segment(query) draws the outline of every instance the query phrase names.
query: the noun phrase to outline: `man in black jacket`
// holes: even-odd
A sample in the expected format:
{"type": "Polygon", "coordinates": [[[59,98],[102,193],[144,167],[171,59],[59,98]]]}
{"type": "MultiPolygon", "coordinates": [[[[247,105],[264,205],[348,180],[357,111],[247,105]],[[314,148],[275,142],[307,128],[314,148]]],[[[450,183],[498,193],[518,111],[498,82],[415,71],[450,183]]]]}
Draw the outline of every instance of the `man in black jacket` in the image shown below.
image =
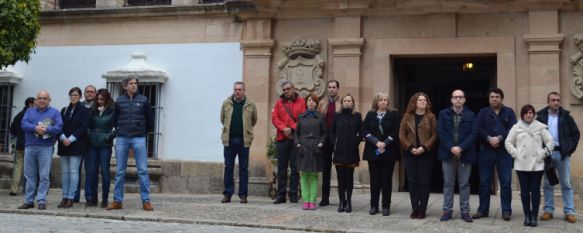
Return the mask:
{"type": "MultiPolygon", "coordinates": [[[[561,107],[561,98],[559,93],[555,92],[550,92],[547,97],[548,106],[537,112],[537,120],[547,125],[552,137],[555,146],[553,149],[551,156],[556,166],[558,172],[562,195],[563,209],[566,221],[572,223],[576,223],[573,195],[573,189],[570,180],[570,156],[576,149],[580,137],[580,133],[576,124],[569,112],[561,107]]],[[[553,218],[554,204],[554,188],[549,183],[545,175],[544,184],[544,205],[543,209],[544,213],[541,217],[542,222],[553,218]]]]}
{"type": "Polygon", "coordinates": [[[23,116],[27,109],[34,106],[35,97],[28,97],[25,101],[25,105],[22,111],[17,114],[13,120],[10,126],[10,132],[16,139],[16,148],[14,158],[14,166],[11,183],[11,190],[9,194],[11,196],[16,196],[20,185],[20,181],[22,180],[24,165],[24,149],[25,145],[24,140],[24,132],[21,128],[21,124],[23,116]]]}
{"type": "Polygon", "coordinates": [[[123,195],[126,169],[130,147],[133,151],[139,180],[140,194],[144,210],[149,211],[153,210],[150,200],[150,183],[148,171],[148,166],[147,147],[146,140],[147,134],[153,130],[154,116],[148,98],[138,93],[138,79],[135,77],[130,77],[122,81],[126,93],[117,99],[112,117],[113,125],[116,129],[117,136],[115,148],[116,160],[116,171],[114,191],[114,200],[107,209],[109,210],[122,209],[123,195]]]}

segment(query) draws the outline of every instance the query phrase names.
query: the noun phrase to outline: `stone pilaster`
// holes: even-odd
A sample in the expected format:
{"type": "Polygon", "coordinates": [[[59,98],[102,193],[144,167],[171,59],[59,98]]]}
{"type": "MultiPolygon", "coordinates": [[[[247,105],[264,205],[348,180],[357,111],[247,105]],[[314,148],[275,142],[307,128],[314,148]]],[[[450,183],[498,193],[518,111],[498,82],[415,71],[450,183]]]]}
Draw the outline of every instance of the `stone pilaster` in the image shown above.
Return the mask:
{"type": "Polygon", "coordinates": [[[528,46],[529,67],[530,95],[529,103],[533,104],[537,109],[546,106],[546,94],[552,91],[560,92],[560,63],[559,59],[561,50],[560,46],[564,38],[564,34],[558,33],[558,13],[555,11],[535,11],[529,13],[529,34],[524,35],[523,37],[528,46]]]}

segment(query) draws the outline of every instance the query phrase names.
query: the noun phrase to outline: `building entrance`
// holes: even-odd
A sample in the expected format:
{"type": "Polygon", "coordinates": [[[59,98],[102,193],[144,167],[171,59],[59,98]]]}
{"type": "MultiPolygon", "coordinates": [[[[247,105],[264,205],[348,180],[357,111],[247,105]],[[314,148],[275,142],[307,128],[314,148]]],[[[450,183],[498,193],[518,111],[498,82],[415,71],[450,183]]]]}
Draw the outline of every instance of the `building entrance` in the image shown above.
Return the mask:
{"type": "MultiPolygon", "coordinates": [[[[466,101],[465,106],[477,114],[480,108],[488,106],[488,99],[487,94],[488,90],[496,84],[496,56],[483,56],[469,57],[422,57],[424,58],[398,57],[393,59],[396,94],[398,109],[402,117],[410,97],[415,93],[420,91],[424,92],[428,95],[432,105],[432,111],[437,117],[441,109],[451,106],[450,98],[452,90],[459,89],[465,91],[466,101]]],[[[443,177],[441,163],[437,158],[435,153],[432,173],[431,192],[443,193],[443,177]]],[[[470,178],[471,189],[471,193],[478,194],[479,184],[478,167],[475,163],[472,168],[472,174],[470,178]]],[[[400,186],[400,190],[408,191],[407,181],[405,172],[401,172],[400,186]]],[[[404,166],[401,165],[401,171],[404,171],[404,166]]],[[[458,189],[456,181],[456,193],[458,189]]]]}

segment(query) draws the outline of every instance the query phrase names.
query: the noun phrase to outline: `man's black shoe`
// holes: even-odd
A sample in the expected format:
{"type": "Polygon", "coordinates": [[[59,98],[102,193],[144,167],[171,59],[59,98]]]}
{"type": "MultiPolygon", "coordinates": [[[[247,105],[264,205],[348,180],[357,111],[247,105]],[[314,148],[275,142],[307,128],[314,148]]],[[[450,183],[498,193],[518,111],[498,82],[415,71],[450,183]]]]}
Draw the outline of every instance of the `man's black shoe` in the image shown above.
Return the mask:
{"type": "Polygon", "coordinates": [[[38,207],[39,210],[45,210],[46,208],[46,204],[39,204],[38,207]]]}
{"type": "Polygon", "coordinates": [[[472,215],[472,218],[475,219],[479,219],[484,217],[488,217],[488,214],[485,214],[481,212],[477,212],[476,214],[472,215]]]}
{"type": "Polygon", "coordinates": [[[329,201],[330,200],[325,200],[323,199],[319,204],[320,207],[328,206],[330,204],[329,201]]]}
{"type": "Polygon", "coordinates": [[[286,201],[285,197],[279,196],[274,200],[273,204],[277,204],[286,203],[286,201]]]}
{"type": "Polygon", "coordinates": [[[390,214],[390,208],[386,207],[388,208],[383,208],[382,213],[383,216],[389,216],[390,214]]]}
{"type": "Polygon", "coordinates": [[[290,202],[293,203],[298,203],[298,197],[296,196],[291,196],[290,198],[290,202]]]}
{"type": "Polygon", "coordinates": [[[379,212],[378,207],[371,207],[369,211],[370,216],[371,215],[375,215],[379,212]]]}
{"type": "Polygon", "coordinates": [[[224,195],[223,200],[222,198],[221,203],[227,203],[231,202],[231,196],[227,195],[224,195]]]}
{"type": "Polygon", "coordinates": [[[17,196],[17,194],[13,192],[9,192],[9,195],[12,196],[17,196]]]}
{"type": "Polygon", "coordinates": [[[27,209],[34,208],[34,204],[26,203],[23,204],[17,207],[17,209],[27,209]]]}
{"type": "Polygon", "coordinates": [[[511,215],[512,214],[505,212],[507,213],[503,213],[502,216],[503,220],[508,221],[510,221],[511,215]]]}

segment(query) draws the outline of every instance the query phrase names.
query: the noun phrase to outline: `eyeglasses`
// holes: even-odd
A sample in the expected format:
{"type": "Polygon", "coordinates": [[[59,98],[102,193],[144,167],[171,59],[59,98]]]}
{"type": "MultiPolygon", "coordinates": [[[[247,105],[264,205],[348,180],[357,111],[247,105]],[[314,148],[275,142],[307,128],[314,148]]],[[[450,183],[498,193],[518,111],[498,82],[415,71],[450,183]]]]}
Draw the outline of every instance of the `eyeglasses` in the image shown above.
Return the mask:
{"type": "Polygon", "coordinates": [[[466,97],[462,96],[453,96],[450,98],[455,99],[463,99],[466,97]]]}
{"type": "Polygon", "coordinates": [[[290,87],[286,88],[283,88],[283,91],[287,91],[293,89],[290,87]]]}

